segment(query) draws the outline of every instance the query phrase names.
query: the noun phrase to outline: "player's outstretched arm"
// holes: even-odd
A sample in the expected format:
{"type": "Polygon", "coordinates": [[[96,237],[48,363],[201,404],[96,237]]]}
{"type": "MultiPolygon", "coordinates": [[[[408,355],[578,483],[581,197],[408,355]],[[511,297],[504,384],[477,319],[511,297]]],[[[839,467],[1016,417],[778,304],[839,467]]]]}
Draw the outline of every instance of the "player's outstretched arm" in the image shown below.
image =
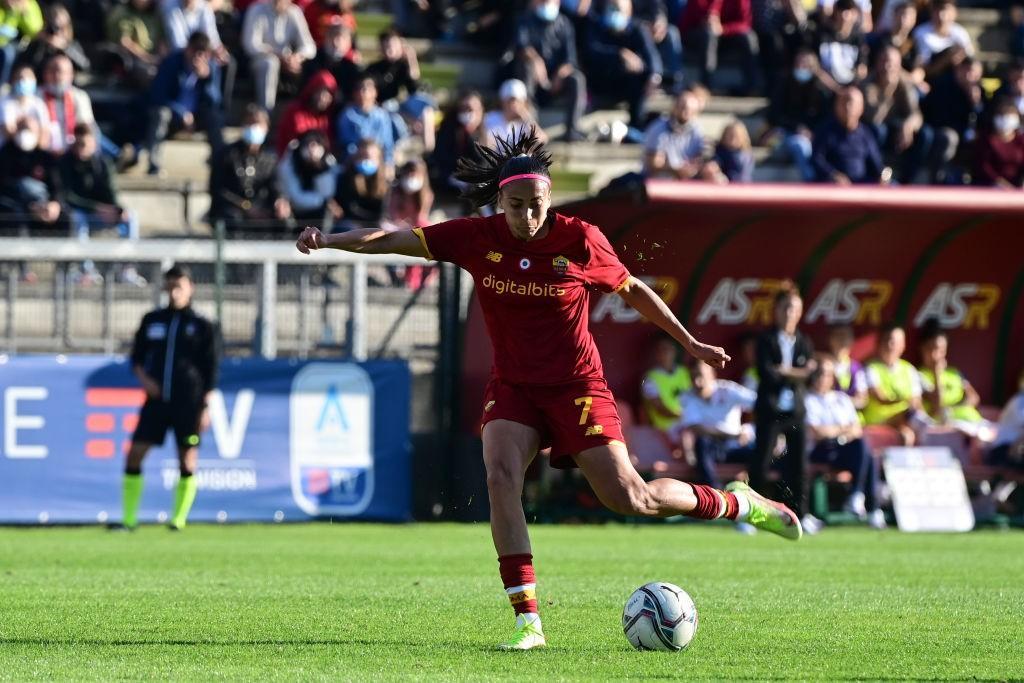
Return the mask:
{"type": "Polygon", "coordinates": [[[714,367],[722,369],[731,358],[722,348],[705,344],[696,340],[679,321],[662,299],[640,280],[631,277],[618,292],[624,301],[646,318],[669,334],[680,343],[687,352],[714,367]]]}
{"type": "Polygon", "coordinates": [[[306,227],[297,239],[296,248],[305,255],[320,249],[338,249],[357,253],[380,254],[397,254],[425,258],[429,257],[419,237],[410,230],[391,232],[376,228],[352,230],[344,233],[325,235],[318,229],[313,227],[306,227]]]}

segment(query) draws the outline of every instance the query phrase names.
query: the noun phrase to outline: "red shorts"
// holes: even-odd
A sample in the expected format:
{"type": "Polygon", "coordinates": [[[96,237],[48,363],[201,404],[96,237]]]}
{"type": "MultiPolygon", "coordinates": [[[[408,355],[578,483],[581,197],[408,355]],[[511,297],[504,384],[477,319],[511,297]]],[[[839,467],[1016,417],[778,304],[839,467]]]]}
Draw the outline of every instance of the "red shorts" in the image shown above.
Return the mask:
{"type": "Polygon", "coordinates": [[[514,385],[493,377],[486,387],[481,427],[491,420],[502,419],[530,426],[539,432],[541,441],[540,449],[551,447],[550,465],[557,468],[571,468],[577,466],[571,456],[585,450],[615,442],[625,443],[614,397],[603,379],[583,380],[560,385],[546,386],[514,385]]]}

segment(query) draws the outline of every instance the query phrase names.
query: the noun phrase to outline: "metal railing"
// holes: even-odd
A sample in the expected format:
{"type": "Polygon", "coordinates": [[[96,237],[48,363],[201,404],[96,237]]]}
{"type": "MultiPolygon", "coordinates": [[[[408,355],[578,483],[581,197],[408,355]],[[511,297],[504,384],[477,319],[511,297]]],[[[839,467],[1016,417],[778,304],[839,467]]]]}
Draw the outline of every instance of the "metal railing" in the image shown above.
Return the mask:
{"type": "Polygon", "coordinates": [[[0,238],[0,268],[7,271],[0,280],[3,336],[0,340],[8,353],[19,351],[100,351],[110,353],[126,350],[142,314],[161,303],[161,272],[174,263],[190,264],[197,284],[196,309],[220,322],[228,348],[248,348],[267,359],[283,353],[302,357],[320,351],[344,354],[356,360],[436,347],[438,340],[438,297],[433,277],[423,277],[415,287],[392,284],[397,271],[408,266],[437,269],[420,259],[389,255],[360,255],[328,249],[309,256],[298,253],[290,241],[152,240],[97,240],[83,243],[65,238],[0,238]],[[150,280],[146,287],[116,282],[121,264],[133,264],[150,280]],[[104,277],[92,286],[72,276],[88,261],[104,277]]]}

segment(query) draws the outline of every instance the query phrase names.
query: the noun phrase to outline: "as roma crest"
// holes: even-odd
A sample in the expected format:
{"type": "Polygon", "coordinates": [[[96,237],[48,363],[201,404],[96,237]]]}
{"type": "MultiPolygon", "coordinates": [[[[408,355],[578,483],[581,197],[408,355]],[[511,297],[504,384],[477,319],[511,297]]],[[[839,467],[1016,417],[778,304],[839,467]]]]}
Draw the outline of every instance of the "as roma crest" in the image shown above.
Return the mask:
{"type": "Polygon", "coordinates": [[[554,258],[552,262],[554,272],[559,275],[565,275],[568,269],[569,261],[566,257],[560,255],[554,258]]]}

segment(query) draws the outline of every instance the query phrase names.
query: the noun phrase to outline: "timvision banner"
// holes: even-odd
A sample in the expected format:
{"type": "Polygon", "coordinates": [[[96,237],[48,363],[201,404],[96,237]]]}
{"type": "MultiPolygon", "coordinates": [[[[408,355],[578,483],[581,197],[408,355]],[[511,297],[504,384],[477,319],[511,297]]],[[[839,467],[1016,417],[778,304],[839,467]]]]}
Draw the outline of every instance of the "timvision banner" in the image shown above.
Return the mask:
{"type": "MultiPolygon", "coordinates": [[[[197,476],[199,491],[190,521],[291,521],[322,517],[403,521],[411,517],[410,459],[408,438],[410,383],[407,365],[397,361],[358,363],[268,361],[249,359],[223,362],[219,387],[209,405],[210,428],[202,435],[197,476]]],[[[126,362],[90,356],[0,357],[0,523],[82,523],[119,520],[123,461],[144,397],[126,362]]],[[[144,523],[166,520],[179,473],[172,432],[161,447],[152,450],[144,463],[145,490],[139,517],[144,523]]]]}
{"type": "MultiPolygon", "coordinates": [[[[916,330],[929,318],[937,318],[950,335],[950,365],[958,367],[980,392],[984,403],[999,405],[1015,391],[1024,360],[1024,194],[972,188],[899,188],[780,185],[713,186],[703,183],[652,181],[640,192],[597,197],[557,208],[601,227],[630,271],[653,286],[676,313],[701,339],[724,346],[734,358],[725,376],[735,378],[745,369],[740,340],[772,323],[772,297],[784,279],[797,282],[804,296],[804,326],[820,348],[824,348],[830,324],[850,323],[859,340],[854,352],[862,357],[871,353],[876,327],[892,319],[908,327],[907,359],[917,363],[916,330]]],[[[640,378],[651,362],[649,345],[656,331],[616,295],[594,296],[590,318],[611,387],[624,400],[637,400],[640,378]]],[[[483,392],[492,359],[478,306],[472,305],[464,361],[464,424],[471,426],[479,420],[483,392]]]]}

